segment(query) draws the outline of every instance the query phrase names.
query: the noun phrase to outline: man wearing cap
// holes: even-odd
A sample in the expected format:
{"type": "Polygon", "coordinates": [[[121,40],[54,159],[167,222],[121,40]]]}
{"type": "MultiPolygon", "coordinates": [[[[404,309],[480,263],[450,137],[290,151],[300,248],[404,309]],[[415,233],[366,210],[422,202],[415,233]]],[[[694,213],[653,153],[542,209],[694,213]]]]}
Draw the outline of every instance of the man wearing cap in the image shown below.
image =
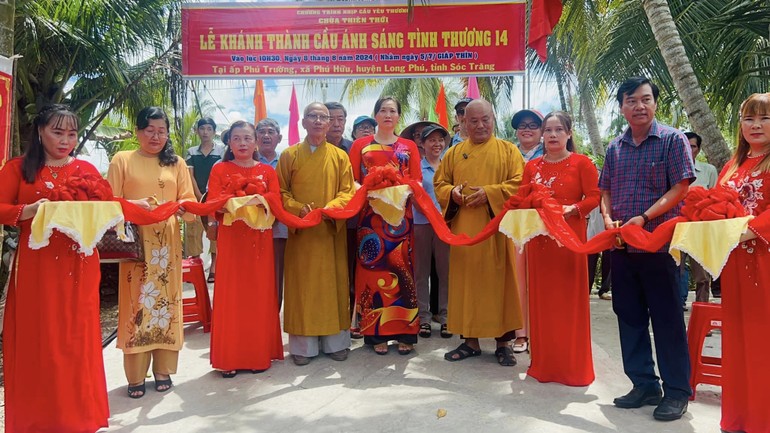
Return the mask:
{"type": "MultiPolygon", "coordinates": [[[[431,292],[437,291],[438,304],[435,310],[438,320],[441,325],[440,331],[443,338],[448,338],[452,336],[447,327],[448,280],[449,258],[449,246],[437,237],[433,228],[423,213],[415,206],[413,211],[416,291],[417,291],[420,325],[419,335],[424,338],[428,338],[432,335],[431,322],[431,292]],[[437,284],[431,284],[429,289],[432,256],[435,257],[436,270],[438,275],[437,284]]],[[[421,129],[420,142],[423,143],[425,156],[421,159],[422,181],[423,188],[432,199],[433,203],[440,212],[441,208],[435,196],[433,181],[436,170],[440,163],[441,155],[446,146],[449,132],[440,125],[431,123],[421,129]]]]}
{"type": "Polygon", "coordinates": [[[516,134],[518,142],[517,144],[525,161],[527,162],[544,155],[544,148],[541,140],[542,134],[541,125],[542,127],[543,116],[539,111],[530,109],[519,110],[512,118],[511,125],[516,130],[516,134]]]}
{"type": "MultiPolygon", "coordinates": [[[[351,337],[357,339],[363,338],[358,325],[358,315],[355,311],[355,277],[358,240],[357,241],[358,215],[347,219],[347,235],[348,263],[350,287],[350,306],[353,313],[353,322],[350,331],[351,337]]],[[[351,134],[354,141],[360,138],[374,135],[377,124],[375,119],[366,115],[361,115],[354,120],[351,134]]],[[[348,154],[351,149],[347,149],[348,154]]]]}
{"type": "Polygon", "coordinates": [[[467,138],[467,134],[464,126],[465,108],[473,99],[468,97],[466,97],[459,100],[455,105],[455,113],[457,124],[461,125],[460,126],[460,130],[453,136],[450,146],[454,146],[467,138]]]}
{"type": "Polygon", "coordinates": [[[323,105],[327,107],[330,117],[329,129],[326,135],[326,141],[340,148],[348,153],[352,145],[352,141],[343,137],[345,126],[347,113],[345,108],[340,102],[327,102],[323,105]]]}
{"type": "MultiPolygon", "coordinates": [[[[514,366],[516,362],[510,343],[514,336],[514,331],[523,325],[514,264],[514,244],[505,235],[498,233],[474,246],[450,247],[449,294],[447,325],[450,332],[462,334],[465,342],[456,349],[445,354],[446,361],[457,361],[482,354],[478,338],[496,337],[497,342],[496,359],[501,366],[514,366]]],[[[495,216],[502,212],[505,201],[517,192],[521,182],[524,168],[524,160],[514,144],[494,137],[495,115],[491,104],[483,99],[470,101],[465,108],[464,126],[469,138],[450,148],[442,160],[434,178],[436,195],[453,233],[473,236],[479,233],[495,216]]]]}
{"type": "Polygon", "coordinates": [[[367,115],[357,116],[353,124],[352,135],[353,140],[355,140],[362,137],[369,136],[374,134],[377,123],[375,119],[367,115]]]}

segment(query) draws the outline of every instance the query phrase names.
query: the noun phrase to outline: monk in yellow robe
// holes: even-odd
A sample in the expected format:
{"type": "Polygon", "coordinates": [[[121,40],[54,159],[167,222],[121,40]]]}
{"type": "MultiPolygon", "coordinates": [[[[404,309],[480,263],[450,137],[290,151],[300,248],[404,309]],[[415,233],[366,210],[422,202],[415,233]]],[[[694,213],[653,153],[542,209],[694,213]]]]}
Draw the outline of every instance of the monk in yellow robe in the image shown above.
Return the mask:
{"type": "MultiPolygon", "coordinates": [[[[349,330],[351,318],[347,259],[346,220],[324,220],[318,226],[300,230],[290,229],[285,251],[284,306],[284,329],[289,335],[289,350],[296,365],[307,365],[321,350],[335,360],[342,361],[347,358],[350,344],[349,330]]],[[[308,134],[304,141],[288,148],[280,156],[277,169],[285,210],[302,217],[315,208],[342,208],[348,203],[355,191],[350,161],[345,151],[327,142],[325,137],[330,125],[329,110],[321,103],[312,103],[305,108],[302,124],[308,134]]]]}
{"type": "MultiPolygon", "coordinates": [[[[516,363],[510,343],[516,330],[523,326],[514,262],[514,245],[505,235],[498,233],[487,240],[474,246],[451,246],[450,253],[449,291],[447,325],[451,333],[462,334],[465,341],[456,349],[445,354],[447,361],[456,361],[481,354],[479,338],[495,337],[497,341],[496,357],[500,365],[511,366],[516,363]]],[[[435,193],[452,231],[456,234],[465,233],[472,236],[480,232],[501,211],[506,200],[517,192],[523,174],[524,160],[516,146],[494,136],[495,118],[491,103],[478,99],[466,105],[464,125],[469,138],[447,150],[434,177],[435,193]]]]}

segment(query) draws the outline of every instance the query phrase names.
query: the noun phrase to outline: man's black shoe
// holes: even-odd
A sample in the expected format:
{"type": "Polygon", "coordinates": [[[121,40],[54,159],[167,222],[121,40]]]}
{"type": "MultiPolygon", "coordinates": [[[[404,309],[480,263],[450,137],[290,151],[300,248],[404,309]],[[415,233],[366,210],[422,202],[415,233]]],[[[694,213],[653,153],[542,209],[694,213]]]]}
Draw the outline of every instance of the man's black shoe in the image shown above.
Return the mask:
{"type": "Polygon", "coordinates": [[[621,408],[638,408],[647,405],[657,405],[661,402],[662,396],[662,390],[653,388],[644,389],[640,387],[635,387],[626,395],[614,399],[614,406],[621,408]]]}
{"type": "Polygon", "coordinates": [[[688,405],[688,400],[686,399],[681,400],[668,397],[664,397],[653,413],[653,417],[657,420],[662,421],[670,421],[679,419],[686,413],[688,405]]]}

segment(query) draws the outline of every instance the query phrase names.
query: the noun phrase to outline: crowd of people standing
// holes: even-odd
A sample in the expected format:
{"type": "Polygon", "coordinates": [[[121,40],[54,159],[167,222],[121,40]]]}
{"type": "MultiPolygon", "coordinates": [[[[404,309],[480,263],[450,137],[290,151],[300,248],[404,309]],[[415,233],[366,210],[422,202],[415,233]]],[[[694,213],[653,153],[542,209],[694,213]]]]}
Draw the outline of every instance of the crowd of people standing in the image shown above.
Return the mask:
{"type": "MultiPolygon", "coordinates": [[[[304,140],[279,153],[280,125],[267,118],[254,125],[240,120],[223,133],[225,148],[212,143],[216,125],[208,118],[196,123],[201,143],[185,160],[174,154],[169,135],[170,120],[160,108],[149,107],[139,112],[135,126],[139,149],[115,154],[106,177],[112,194],[148,211],[169,202],[180,203],[179,211],[164,221],[139,227],[144,259],[120,264],[118,348],[123,351],[128,397],[141,398],[146,394],[145,377],[151,367],[156,392],[171,391],[183,342],[181,261],[183,256],[179,218],[186,223],[187,256],[202,255],[202,232],[217,243],[209,276],[215,285],[210,363],[226,379],[243,371],[262,372],[284,357],[280,318],[283,307],[283,330],[289,334],[288,351],[294,365],[305,366],[322,353],[339,362],[348,359],[352,338],[359,332],[375,354],[387,355],[392,341],[401,355],[412,354],[419,339],[431,337],[434,314],[442,337],[460,334],[463,343],[443,355],[447,362],[456,362],[482,355],[480,338],[496,339],[495,360],[502,366],[515,366],[517,353],[530,352],[529,376],[539,381],[586,387],[594,381],[590,326],[588,257],[568,250],[547,236],[537,236],[521,252],[500,232],[473,246],[446,245],[409,196],[403,197],[403,215],[395,221],[376,211],[372,200],[349,220],[325,218],[311,228],[291,228],[279,223],[257,230],[241,219],[225,225],[226,206],[201,220],[185,210],[186,203],[227,199],[236,180],[245,180],[262,193],[280,195],[284,211],[302,219],[317,209],[344,209],[370,174],[386,168],[421,185],[453,234],[476,235],[504,210],[505,202],[537,185],[559,203],[564,221],[583,242],[592,213],[606,229],[635,224],[649,231],[677,216],[690,185],[709,170],[693,158],[702,141],[656,121],[658,90],[647,78],[629,78],[617,91],[617,101],[629,127],[611,142],[601,171],[574,147],[572,120],[567,113],[523,110],[512,117],[519,145],[495,137],[496,115],[488,100],[464,98],[455,105],[459,129],[454,135],[437,123],[419,122],[397,135],[402,103],[390,96],[377,100],[372,115],[355,119],[352,141],[343,137],[347,113],[341,103],[310,103],[303,111],[304,140]],[[431,306],[431,291],[437,295],[439,305],[431,306]],[[241,278],[246,268],[254,278],[241,278]],[[560,272],[548,272],[556,262],[560,272]]],[[[93,166],[73,157],[78,128],[77,116],[62,105],[43,108],[36,119],[33,140],[22,157],[11,160],[0,171],[0,223],[20,226],[21,237],[10,280],[4,335],[6,427],[10,431],[94,431],[107,425],[108,405],[99,337],[98,256],[79,253],[73,239],[54,231],[47,248],[28,248],[32,219],[54,189],[76,173],[98,174],[93,166]],[[42,364],[40,341],[55,362],[42,364]],[[49,407],[45,417],[36,408],[49,407]]],[[[729,258],[722,277],[724,318],[722,428],[729,431],[768,431],[770,416],[760,405],[770,377],[762,363],[770,298],[764,295],[770,251],[770,94],[754,94],[742,104],[738,149],[715,181],[704,185],[738,190],[744,209],[755,218],[729,258]]],[[[624,370],[632,384],[631,392],[614,400],[616,408],[655,405],[655,420],[678,420],[688,410],[690,367],[681,295],[681,272],[665,248],[655,252],[636,250],[621,239],[602,264],[609,268],[624,370]],[[650,321],[656,347],[653,360],[650,321]]],[[[697,275],[698,300],[708,300],[707,279],[697,275]]],[[[266,204],[255,197],[245,204],[266,214],[266,204]]]]}

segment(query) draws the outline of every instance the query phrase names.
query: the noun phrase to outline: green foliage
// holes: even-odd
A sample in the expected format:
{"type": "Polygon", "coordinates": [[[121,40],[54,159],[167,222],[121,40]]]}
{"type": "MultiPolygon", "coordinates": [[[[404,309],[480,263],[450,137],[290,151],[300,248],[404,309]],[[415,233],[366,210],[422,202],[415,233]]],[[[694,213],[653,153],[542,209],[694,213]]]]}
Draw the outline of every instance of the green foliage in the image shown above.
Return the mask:
{"type": "MultiPolygon", "coordinates": [[[[767,35],[770,24],[770,4],[765,0],[738,0],[727,2],[723,0],[670,0],[669,4],[688,56],[708,103],[722,128],[732,132],[737,124],[737,110],[739,103],[752,93],[770,91],[770,40],[767,35]]],[[[646,18],[640,2],[617,2],[602,25],[608,34],[606,45],[598,59],[596,76],[612,88],[629,76],[644,75],[651,77],[661,86],[661,97],[658,104],[660,113],[671,118],[681,117],[681,105],[672,80],[646,18]]]]}
{"type": "Polygon", "coordinates": [[[15,14],[15,52],[23,56],[18,62],[18,72],[16,76],[19,129],[23,141],[28,140],[33,117],[44,105],[52,103],[65,103],[80,115],[82,128],[86,128],[106,109],[119,105],[125,113],[136,113],[142,106],[168,103],[167,55],[174,52],[175,44],[167,37],[169,10],[177,1],[171,0],[17,0],[15,14]]]}

